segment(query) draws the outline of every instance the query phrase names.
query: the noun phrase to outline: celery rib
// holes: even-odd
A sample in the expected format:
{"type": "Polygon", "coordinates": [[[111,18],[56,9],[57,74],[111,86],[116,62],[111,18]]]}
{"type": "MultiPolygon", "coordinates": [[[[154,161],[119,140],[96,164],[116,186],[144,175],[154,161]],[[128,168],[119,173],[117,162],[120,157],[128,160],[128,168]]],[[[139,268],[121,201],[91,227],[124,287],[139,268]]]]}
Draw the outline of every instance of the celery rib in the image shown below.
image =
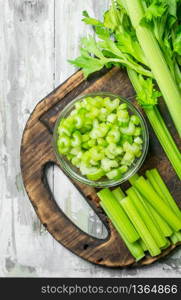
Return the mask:
{"type": "Polygon", "coordinates": [[[155,241],[150,233],[150,232],[143,221],[138,212],[137,209],[130,199],[131,198],[127,197],[120,201],[123,208],[130,218],[145,244],[151,256],[156,256],[160,254],[161,252],[155,241]]]}
{"type": "Polygon", "coordinates": [[[166,185],[161,177],[159,173],[156,169],[152,169],[154,170],[147,171],[146,174],[147,177],[153,186],[154,187],[155,185],[155,190],[159,193],[160,197],[164,198],[166,202],[170,206],[177,216],[181,219],[181,211],[178,207],[175,201],[169,191],[166,185]]]}
{"type": "Polygon", "coordinates": [[[142,5],[142,1],[136,0],[131,1],[129,0],[125,0],[126,5],[128,13],[130,17],[132,23],[136,31],[137,37],[139,42],[146,57],[150,67],[159,86],[164,98],[168,108],[173,120],[179,134],[181,137],[181,117],[180,119],[181,113],[181,97],[179,89],[178,89],[162,53],[157,41],[152,32],[149,28],[145,27],[140,24],[141,19],[144,17],[144,10],[142,5]]]}
{"type": "Polygon", "coordinates": [[[106,214],[109,218],[117,231],[123,240],[128,249],[132,255],[136,260],[137,261],[141,260],[145,255],[141,245],[138,240],[133,243],[130,243],[126,237],[122,229],[119,224],[115,219],[114,217],[110,212],[106,205],[101,200],[100,204],[103,209],[104,210],[106,214]]]}
{"type": "Polygon", "coordinates": [[[157,211],[165,220],[175,231],[179,231],[181,228],[181,220],[175,214],[172,210],[170,210],[168,205],[166,204],[165,203],[163,199],[159,197],[159,195],[155,191],[149,182],[147,181],[141,176],[134,184],[135,186],[139,191],[157,211]]]}
{"type": "Polygon", "coordinates": [[[130,187],[126,192],[130,199],[134,204],[138,211],[141,217],[151,234],[159,248],[160,248],[164,247],[167,243],[167,241],[165,237],[164,237],[162,233],[156,226],[149,212],[145,206],[142,199],[141,195],[138,196],[134,187],[130,187]]]}
{"type": "Polygon", "coordinates": [[[114,215],[114,218],[120,226],[123,232],[127,239],[130,243],[137,241],[139,238],[139,236],[133,225],[130,221],[128,217],[125,213],[121,206],[116,199],[112,193],[109,189],[104,189],[99,192],[98,193],[99,198],[101,199],[102,203],[106,205],[106,206],[110,212],[110,213],[114,215]]]}

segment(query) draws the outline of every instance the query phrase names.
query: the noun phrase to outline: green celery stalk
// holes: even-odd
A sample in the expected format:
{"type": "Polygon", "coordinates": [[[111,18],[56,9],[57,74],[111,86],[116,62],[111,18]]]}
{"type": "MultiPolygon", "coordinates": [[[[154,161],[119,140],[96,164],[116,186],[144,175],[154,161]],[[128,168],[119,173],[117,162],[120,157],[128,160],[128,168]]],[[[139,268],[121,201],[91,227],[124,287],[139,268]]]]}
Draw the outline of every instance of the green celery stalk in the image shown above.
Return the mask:
{"type": "Polygon", "coordinates": [[[146,175],[150,182],[153,186],[155,189],[164,200],[165,198],[166,203],[170,206],[177,216],[181,219],[181,211],[177,205],[174,199],[170,193],[166,185],[160,175],[156,168],[152,170],[148,171],[147,170],[146,175]]]}
{"type": "Polygon", "coordinates": [[[162,147],[165,152],[175,171],[180,179],[181,179],[181,154],[175,143],[168,130],[164,122],[162,117],[159,112],[158,108],[154,107],[152,109],[148,109],[144,108],[144,112],[145,111],[150,123],[154,130],[154,131],[158,138],[162,147]]]}
{"type": "Polygon", "coordinates": [[[167,243],[167,240],[159,229],[154,222],[152,216],[150,216],[150,213],[145,206],[143,200],[141,199],[143,198],[138,196],[134,187],[130,187],[126,192],[130,199],[132,201],[141,217],[151,234],[159,248],[160,248],[164,247],[167,243]]]}
{"type": "Polygon", "coordinates": [[[172,243],[175,245],[176,244],[179,242],[177,235],[174,233],[170,238],[172,243]]]}
{"type": "MultiPolygon", "coordinates": [[[[171,163],[177,174],[180,179],[181,179],[181,154],[170,133],[167,128],[163,119],[158,109],[154,104],[151,108],[149,105],[148,109],[145,105],[143,108],[155,133],[162,147],[171,163]]],[[[131,70],[132,69],[127,69],[128,75],[132,84],[133,85],[136,92],[139,93],[142,91],[142,87],[139,81],[138,76],[135,71],[131,70]]]]}
{"type": "Polygon", "coordinates": [[[180,136],[181,136],[181,96],[178,88],[173,78],[171,73],[165,60],[162,52],[155,37],[151,30],[147,27],[140,24],[141,19],[144,17],[144,9],[141,0],[125,0],[127,11],[130,17],[132,24],[135,28],[138,40],[140,44],[147,59],[149,65],[159,86],[164,98],[170,113],[180,136]]]}
{"type": "Polygon", "coordinates": [[[167,240],[166,238],[167,242],[163,248],[162,246],[162,250],[167,249],[171,244],[171,243],[167,237],[167,240]]]}
{"type": "Polygon", "coordinates": [[[132,255],[136,260],[137,261],[141,260],[145,255],[141,245],[139,241],[133,242],[135,243],[130,243],[127,239],[123,232],[121,227],[120,226],[120,225],[114,217],[110,212],[110,211],[105,204],[101,201],[100,204],[103,209],[111,221],[117,231],[120,235],[128,249],[132,255]]]}
{"type": "Polygon", "coordinates": [[[157,211],[165,220],[175,231],[179,231],[181,228],[181,221],[178,217],[170,208],[167,204],[166,205],[164,201],[162,198],[161,199],[157,193],[149,183],[149,182],[144,179],[145,178],[141,176],[135,183],[134,185],[138,190],[146,199],[157,211]]]}
{"type": "Polygon", "coordinates": [[[167,223],[157,212],[154,207],[152,207],[148,201],[144,201],[145,204],[148,208],[154,219],[157,224],[158,224],[159,228],[162,232],[165,237],[170,237],[173,233],[173,231],[167,223]]]}
{"type": "MultiPolygon", "coordinates": [[[[147,171],[146,174],[147,177],[149,181],[155,190],[156,191],[158,192],[159,196],[163,198],[168,205],[169,205],[179,218],[181,218],[181,213],[179,209],[169,191],[167,187],[161,177],[159,173],[156,169],[152,169],[154,170],[147,171]]],[[[181,241],[181,233],[179,232],[174,232],[172,236],[171,235],[171,240],[173,244],[177,244],[176,243],[181,241]]]]}
{"type": "Polygon", "coordinates": [[[138,212],[136,207],[129,197],[127,197],[120,201],[123,208],[131,220],[138,232],[141,238],[144,242],[151,256],[156,256],[160,254],[161,252],[150,232],[146,226],[139,213],[138,212]]]}
{"type": "Polygon", "coordinates": [[[132,243],[138,240],[139,238],[139,236],[133,225],[126,214],[125,213],[121,206],[116,199],[112,193],[109,189],[103,189],[97,194],[103,203],[104,204],[105,204],[107,208],[114,217],[114,218],[119,225],[120,223],[120,226],[124,234],[129,242],[132,243]]]}
{"type": "Polygon", "coordinates": [[[120,187],[117,188],[112,191],[112,192],[114,196],[118,201],[122,200],[125,196],[124,192],[122,191],[120,187]]]}
{"type": "Polygon", "coordinates": [[[142,239],[140,240],[140,244],[144,252],[146,252],[148,250],[146,245],[142,239]]]}
{"type": "Polygon", "coordinates": [[[129,179],[130,184],[133,185],[134,185],[135,182],[139,179],[139,175],[137,174],[134,175],[130,178],[129,179]]]}

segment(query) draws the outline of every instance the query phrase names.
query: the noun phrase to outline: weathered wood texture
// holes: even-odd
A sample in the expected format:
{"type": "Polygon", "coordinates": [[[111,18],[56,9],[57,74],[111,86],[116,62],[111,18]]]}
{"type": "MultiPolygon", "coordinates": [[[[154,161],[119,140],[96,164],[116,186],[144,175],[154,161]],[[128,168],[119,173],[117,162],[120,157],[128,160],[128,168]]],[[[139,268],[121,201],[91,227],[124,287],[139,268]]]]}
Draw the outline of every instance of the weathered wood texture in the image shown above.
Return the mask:
{"type": "MultiPolygon", "coordinates": [[[[81,0],[9,0],[5,1],[0,0],[0,43],[1,47],[0,56],[0,80],[1,84],[0,97],[0,178],[0,276],[28,276],[91,277],[155,277],[181,277],[181,252],[177,251],[167,258],[151,266],[140,269],[135,269],[114,270],[98,267],[84,261],[67,250],[54,240],[49,233],[42,228],[36,215],[23,189],[20,173],[19,158],[19,150],[23,128],[30,114],[36,103],[73,73],[75,69],[67,63],[65,59],[75,57],[78,53],[79,38],[91,30],[80,22],[80,12],[86,8],[92,16],[101,16],[109,1],[105,0],[93,0],[89,1],[81,0]]],[[[82,219],[82,228],[86,228],[84,216],[89,214],[92,228],[95,221],[94,214],[89,210],[85,203],[79,201],[80,197],[65,177],[57,171],[50,174],[51,187],[57,197],[57,202],[64,210],[68,214],[71,208],[75,223],[82,219]],[[64,185],[64,194],[59,188],[60,179],[64,185]]],[[[96,230],[91,230],[94,234],[96,230]]]]}
{"type": "MultiPolygon", "coordinates": [[[[55,123],[60,112],[71,100],[80,95],[95,92],[101,91],[113,92],[126,98],[133,98],[134,92],[126,73],[118,68],[115,68],[107,72],[97,73],[88,80],[83,80],[83,75],[81,71],[76,73],[71,77],[67,81],[39,103],[28,120],[23,136],[21,148],[21,164],[23,179],[26,190],[38,216],[43,224],[53,236],[58,241],[74,253],[83,258],[98,265],[103,265],[109,267],[124,267],[136,263],[132,257],[117,233],[112,226],[108,226],[109,235],[107,239],[102,240],[91,237],[83,232],[70,222],[60,210],[53,198],[45,178],[45,168],[47,164],[53,163],[58,165],[55,155],[52,142],[52,135],[55,123]]],[[[179,179],[171,167],[169,162],[161,148],[154,134],[150,127],[150,150],[148,155],[140,172],[155,167],[159,170],[167,185],[172,187],[170,190],[178,204],[181,206],[179,179]]],[[[99,205],[99,201],[95,189],[75,181],[74,183],[84,195],[104,223],[106,223],[106,219],[99,205]]],[[[164,253],[157,258],[147,257],[138,264],[149,264],[168,253],[167,249],[164,253]]],[[[166,112],[166,107],[162,106],[164,115],[166,112]]],[[[170,120],[167,125],[171,128],[170,120]]],[[[175,248],[173,245],[170,250],[175,248]]],[[[175,139],[177,137],[175,132],[175,139]]]]}

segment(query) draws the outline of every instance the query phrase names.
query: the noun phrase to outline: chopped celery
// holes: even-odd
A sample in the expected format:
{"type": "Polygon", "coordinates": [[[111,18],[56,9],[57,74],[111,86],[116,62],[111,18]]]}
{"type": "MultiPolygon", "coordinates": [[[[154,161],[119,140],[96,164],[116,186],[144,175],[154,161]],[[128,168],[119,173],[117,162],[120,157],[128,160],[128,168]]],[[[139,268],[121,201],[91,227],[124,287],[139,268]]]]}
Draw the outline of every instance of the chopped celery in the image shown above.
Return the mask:
{"type": "Polygon", "coordinates": [[[87,174],[87,178],[90,180],[91,180],[95,181],[100,179],[101,178],[105,175],[105,172],[101,169],[97,169],[97,170],[89,174],[87,174]]]}
{"type": "Polygon", "coordinates": [[[101,165],[104,171],[107,172],[111,171],[111,169],[116,168],[118,167],[118,163],[114,160],[111,160],[107,158],[105,158],[101,160],[101,165]]]}
{"type": "Polygon", "coordinates": [[[126,214],[123,209],[118,202],[111,191],[108,189],[104,189],[99,192],[98,191],[98,195],[101,200],[116,220],[120,226],[122,230],[128,241],[132,243],[133,242],[137,241],[139,238],[139,236],[137,232],[126,214]]]}
{"type": "Polygon", "coordinates": [[[134,225],[139,234],[141,238],[144,242],[151,256],[156,256],[160,254],[161,252],[150,232],[142,219],[136,207],[130,199],[131,198],[127,197],[120,201],[123,208],[127,214],[134,225]]]}
{"type": "Polygon", "coordinates": [[[71,161],[73,165],[79,168],[81,174],[86,176],[90,180],[96,180],[106,177],[111,180],[113,179],[117,180],[121,178],[123,174],[127,172],[129,168],[142,153],[142,142],[140,127],[138,126],[140,122],[138,117],[130,112],[126,103],[121,103],[121,99],[116,98],[112,100],[109,96],[104,98],[100,96],[90,97],[88,96],[76,103],[74,108],[68,117],[61,120],[58,126],[57,131],[58,136],[57,141],[57,148],[59,153],[66,156],[67,159],[71,161]],[[96,174],[94,178],[93,172],[96,174]],[[102,177],[99,176],[103,173],[102,177]]]}
{"type": "Polygon", "coordinates": [[[106,174],[109,179],[111,180],[115,179],[113,180],[117,180],[121,178],[122,177],[122,173],[121,173],[120,169],[114,169],[112,170],[106,174]]]}

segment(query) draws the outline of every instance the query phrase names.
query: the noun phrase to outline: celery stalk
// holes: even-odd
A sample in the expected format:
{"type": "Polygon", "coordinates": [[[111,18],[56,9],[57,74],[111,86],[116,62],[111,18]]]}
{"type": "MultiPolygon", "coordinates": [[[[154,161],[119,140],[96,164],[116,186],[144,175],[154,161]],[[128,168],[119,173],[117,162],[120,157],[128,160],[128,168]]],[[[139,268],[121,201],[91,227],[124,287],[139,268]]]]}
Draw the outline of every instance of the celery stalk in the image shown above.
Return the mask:
{"type": "MultiPolygon", "coordinates": [[[[162,179],[160,175],[156,169],[152,169],[154,170],[147,171],[146,174],[146,175],[153,187],[158,193],[173,210],[180,219],[181,217],[181,213],[179,209],[169,191],[167,187],[162,179]]],[[[176,243],[181,241],[181,233],[179,232],[174,232],[172,236],[171,235],[171,240],[173,244],[177,244],[176,243]]]]}
{"type": "Polygon", "coordinates": [[[124,192],[122,191],[120,187],[117,188],[112,191],[112,192],[114,196],[118,201],[122,200],[125,196],[124,192]]]}
{"type": "Polygon", "coordinates": [[[164,200],[165,198],[166,203],[170,206],[177,216],[181,219],[181,211],[177,205],[175,201],[169,191],[166,185],[161,177],[159,173],[156,169],[152,169],[154,170],[147,171],[146,174],[147,177],[155,189],[164,200]]]}
{"type": "Polygon", "coordinates": [[[165,237],[170,237],[173,233],[173,231],[164,219],[159,215],[155,209],[155,208],[152,207],[148,201],[145,201],[145,204],[148,208],[150,212],[155,220],[156,224],[157,223],[159,228],[162,232],[165,237]]]}
{"type": "Polygon", "coordinates": [[[128,249],[132,255],[136,260],[137,261],[141,260],[145,255],[141,245],[139,241],[133,242],[135,243],[130,243],[127,239],[123,232],[121,227],[120,226],[120,225],[115,219],[108,208],[107,208],[106,204],[104,204],[101,200],[100,204],[103,209],[104,210],[106,214],[109,218],[117,231],[120,235],[128,249]]]}
{"type": "Polygon", "coordinates": [[[134,187],[130,187],[126,192],[130,199],[132,201],[141,217],[151,234],[159,248],[160,248],[164,247],[167,243],[167,241],[165,237],[164,237],[162,233],[158,228],[154,222],[152,216],[150,216],[150,213],[145,206],[141,195],[138,196],[138,195],[134,187]]]}
{"type": "Polygon", "coordinates": [[[134,175],[130,178],[129,179],[130,184],[134,185],[134,184],[139,178],[139,176],[140,175],[136,174],[134,175]]]}
{"type": "Polygon", "coordinates": [[[112,193],[109,189],[104,189],[99,192],[98,191],[98,195],[101,200],[106,206],[107,208],[114,217],[114,218],[116,221],[120,226],[124,234],[129,242],[132,243],[139,239],[139,236],[133,225],[126,214],[125,213],[121,206],[116,199],[112,193]]]}
{"type": "Polygon", "coordinates": [[[141,19],[144,17],[144,9],[141,0],[135,0],[131,1],[129,0],[125,0],[126,5],[128,13],[130,17],[132,23],[136,31],[137,37],[140,44],[150,67],[159,86],[164,98],[173,120],[176,127],[181,137],[181,102],[180,104],[181,96],[179,90],[174,80],[162,53],[162,52],[154,35],[150,29],[145,26],[145,27],[140,24],[141,19]]]}
{"type": "Polygon", "coordinates": [[[120,201],[123,208],[128,215],[131,220],[135,226],[135,227],[140,235],[140,236],[144,242],[151,256],[155,256],[160,254],[161,252],[155,241],[152,236],[138,212],[136,207],[130,199],[131,198],[127,197],[120,201]]]}
{"type": "MultiPolygon", "coordinates": [[[[155,133],[162,147],[171,163],[177,174],[180,179],[181,179],[181,154],[170,133],[167,128],[163,119],[157,107],[155,105],[147,108],[145,105],[143,108],[155,133]]],[[[141,85],[138,79],[138,76],[135,71],[131,70],[132,69],[127,69],[128,75],[132,84],[133,85],[136,92],[139,93],[141,92],[143,87],[141,85]]]]}
{"type": "Polygon", "coordinates": [[[181,228],[181,221],[170,208],[167,204],[166,205],[164,201],[162,198],[161,199],[157,193],[149,183],[150,182],[146,181],[142,176],[134,183],[135,186],[138,190],[148,201],[157,211],[165,220],[175,231],[179,231],[181,228]]]}
{"type": "Polygon", "coordinates": [[[140,244],[144,252],[146,252],[148,250],[146,245],[142,239],[140,240],[140,244]]]}
{"type": "Polygon", "coordinates": [[[179,178],[181,179],[181,154],[175,143],[168,130],[165,124],[161,115],[156,107],[151,108],[153,109],[144,109],[151,125],[153,127],[154,131],[158,138],[161,145],[173,167],[179,178]]]}

